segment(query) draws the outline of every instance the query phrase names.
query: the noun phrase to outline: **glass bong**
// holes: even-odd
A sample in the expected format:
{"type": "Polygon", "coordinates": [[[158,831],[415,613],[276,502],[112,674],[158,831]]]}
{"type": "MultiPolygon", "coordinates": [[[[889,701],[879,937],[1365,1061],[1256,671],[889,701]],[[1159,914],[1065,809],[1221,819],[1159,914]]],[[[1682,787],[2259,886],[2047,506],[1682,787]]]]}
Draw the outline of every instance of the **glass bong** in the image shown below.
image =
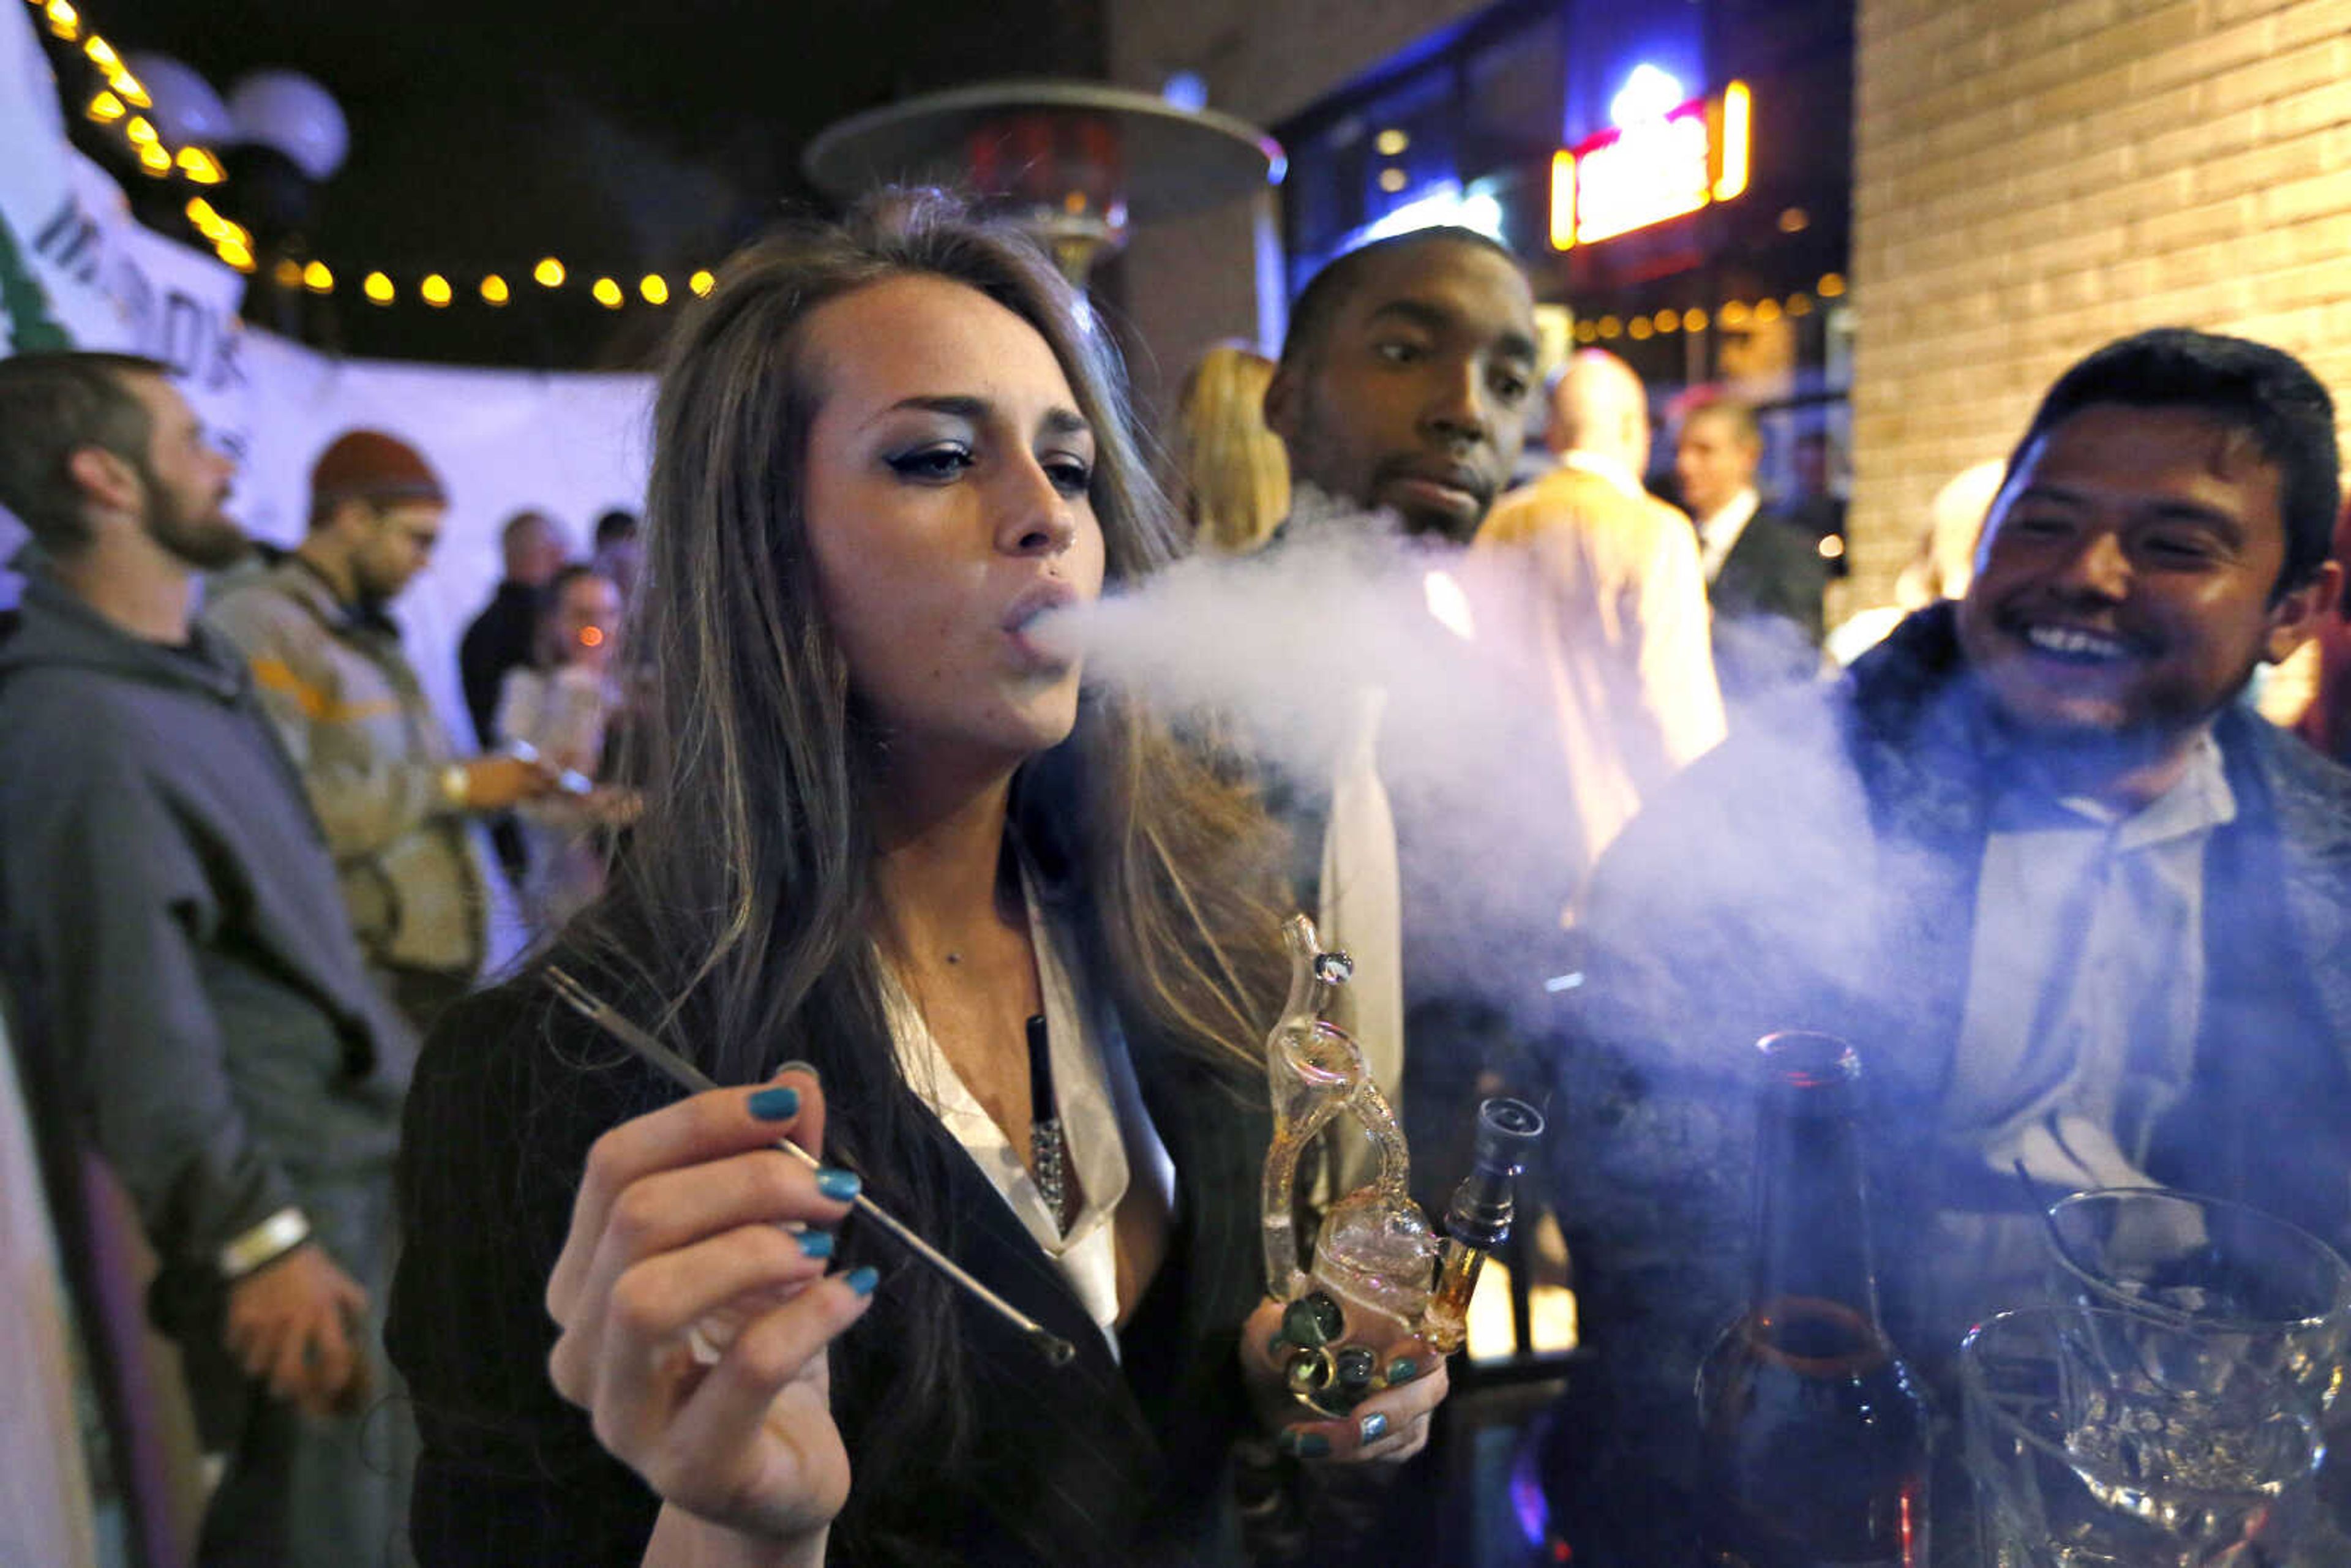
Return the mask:
{"type": "Polygon", "coordinates": [[[1466,1340],[1468,1306],[1485,1255],[1508,1237],[1513,1217],[1515,1180],[1544,1124],[1540,1112],[1518,1100],[1497,1097],[1479,1106],[1474,1169],[1452,1196],[1441,1237],[1408,1194],[1408,1150],[1396,1118],[1352,1036],[1323,1016],[1353,968],[1345,953],[1322,950],[1312,922],[1297,914],[1284,926],[1294,969],[1288,1003],[1268,1039],[1268,1073],[1275,1131],[1262,1171],[1262,1239],[1270,1291],[1286,1305],[1275,1348],[1292,1396],[1322,1416],[1343,1416],[1387,1384],[1379,1349],[1398,1337],[1416,1334],[1439,1354],[1451,1354],[1466,1340]],[[1298,1166],[1306,1146],[1343,1113],[1358,1121],[1374,1145],[1377,1164],[1373,1179],[1331,1204],[1316,1235],[1311,1270],[1301,1267],[1295,1211],[1298,1166]]]}

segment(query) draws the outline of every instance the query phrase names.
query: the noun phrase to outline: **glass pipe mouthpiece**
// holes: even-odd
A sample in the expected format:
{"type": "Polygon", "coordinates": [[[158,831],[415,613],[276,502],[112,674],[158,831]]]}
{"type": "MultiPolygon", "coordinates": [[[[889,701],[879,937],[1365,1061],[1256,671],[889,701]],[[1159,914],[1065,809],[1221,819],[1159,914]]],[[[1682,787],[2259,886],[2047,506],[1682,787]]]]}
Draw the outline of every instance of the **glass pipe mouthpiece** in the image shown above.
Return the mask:
{"type": "Polygon", "coordinates": [[[1514,1218],[1515,1183],[1545,1125],[1541,1113],[1520,1100],[1496,1096],[1482,1103],[1479,1110],[1472,1172],[1457,1187],[1447,1210],[1437,1281],[1422,1320],[1422,1337],[1439,1353],[1451,1354],[1466,1342],[1468,1308],[1487,1254],[1508,1239],[1514,1218]]]}
{"type": "Polygon", "coordinates": [[[1515,1183],[1546,1125],[1541,1113],[1520,1100],[1497,1096],[1482,1103],[1479,1109],[1472,1172],[1455,1191],[1446,1215],[1447,1236],[1488,1251],[1507,1239],[1513,1219],[1515,1183]]]}

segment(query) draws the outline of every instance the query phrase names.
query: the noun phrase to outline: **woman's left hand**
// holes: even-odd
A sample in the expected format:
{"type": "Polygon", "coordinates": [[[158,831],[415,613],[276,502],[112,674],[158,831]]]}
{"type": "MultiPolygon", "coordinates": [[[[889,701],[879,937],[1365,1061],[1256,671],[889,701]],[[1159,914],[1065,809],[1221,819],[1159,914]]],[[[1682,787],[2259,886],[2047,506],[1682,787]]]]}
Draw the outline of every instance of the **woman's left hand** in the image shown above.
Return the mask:
{"type": "Polygon", "coordinates": [[[1349,1416],[1317,1419],[1288,1392],[1273,1343],[1282,1324],[1283,1304],[1269,1299],[1247,1321],[1241,1332],[1240,1353],[1244,1379],[1259,1416],[1283,1450],[1306,1459],[1396,1463],[1411,1458],[1426,1446],[1434,1412],[1448,1394],[1447,1361],[1416,1337],[1402,1337],[1379,1348],[1390,1385],[1363,1402],[1349,1416]]]}

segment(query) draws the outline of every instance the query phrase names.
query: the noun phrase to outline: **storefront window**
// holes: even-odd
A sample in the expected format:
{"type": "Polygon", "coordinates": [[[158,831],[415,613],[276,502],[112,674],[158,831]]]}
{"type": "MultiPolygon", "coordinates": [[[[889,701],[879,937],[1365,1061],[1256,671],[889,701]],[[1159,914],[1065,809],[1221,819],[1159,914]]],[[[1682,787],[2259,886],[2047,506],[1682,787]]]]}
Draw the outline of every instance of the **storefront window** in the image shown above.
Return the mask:
{"type": "Polygon", "coordinates": [[[1628,8],[1601,0],[1529,5],[1512,0],[1277,128],[1293,160],[1284,204],[1291,295],[1333,255],[1397,228],[1456,222],[1494,235],[1521,258],[1563,348],[1595,343],[1625,357],[1649,384],[1661,410],[1689,387],[1718,382],[1756,403],[1769,440],[1764,477],[1785,495],[1842,489],[1851,354],[1843,292],[1849,245],[1853,28],[1851,0],[1703,0],[1665,8],[1628,8]],[[1563,252],[1552,246],[1552,155],[1610,128],[1617,99],[1638,69],[1645,83],[1673,82],[1686,97],[1719,99],[1733,78],[1747,83],[1751,99],[1750,172],[1736,197],[1563,252]]]}

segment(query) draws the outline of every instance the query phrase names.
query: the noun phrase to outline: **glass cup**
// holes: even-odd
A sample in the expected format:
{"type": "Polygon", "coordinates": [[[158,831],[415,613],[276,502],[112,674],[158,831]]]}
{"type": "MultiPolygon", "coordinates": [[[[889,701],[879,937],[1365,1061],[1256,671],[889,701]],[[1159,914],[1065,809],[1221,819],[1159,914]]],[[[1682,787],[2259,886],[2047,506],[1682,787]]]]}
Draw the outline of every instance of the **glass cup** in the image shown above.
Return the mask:
{"type": "Polygon", "coordinates": [[[2123,1310],[2197,1328],[2227,1343],[2235,1357],[2295,1382],[2325,1411],[2333,1410],[2343,1392],[2351,1349],[2351,1263],[2317,1238],[2261,1210],[2226,1200],[2157,1188],[2110,1188],[2087,1190],[2061,1199],[2047,1209],[2052,1294],[2057,1301],[2123,1310]]]}
{"type": "Polygon", "coordinates": [[[2324,1451],[2312,1396],[2287,1375],[2240,1358],[2233,1337],[2119,1309],[2043,1306],[1999,1314],[1975,1328],[1961,1347],[1959,1363],[1967,1465],[1976,1493],[1983,1563],[1995,1568],[2313,1568],[2328,1562],[2316,1524],[2315,1477],[2324,1451]]]}

